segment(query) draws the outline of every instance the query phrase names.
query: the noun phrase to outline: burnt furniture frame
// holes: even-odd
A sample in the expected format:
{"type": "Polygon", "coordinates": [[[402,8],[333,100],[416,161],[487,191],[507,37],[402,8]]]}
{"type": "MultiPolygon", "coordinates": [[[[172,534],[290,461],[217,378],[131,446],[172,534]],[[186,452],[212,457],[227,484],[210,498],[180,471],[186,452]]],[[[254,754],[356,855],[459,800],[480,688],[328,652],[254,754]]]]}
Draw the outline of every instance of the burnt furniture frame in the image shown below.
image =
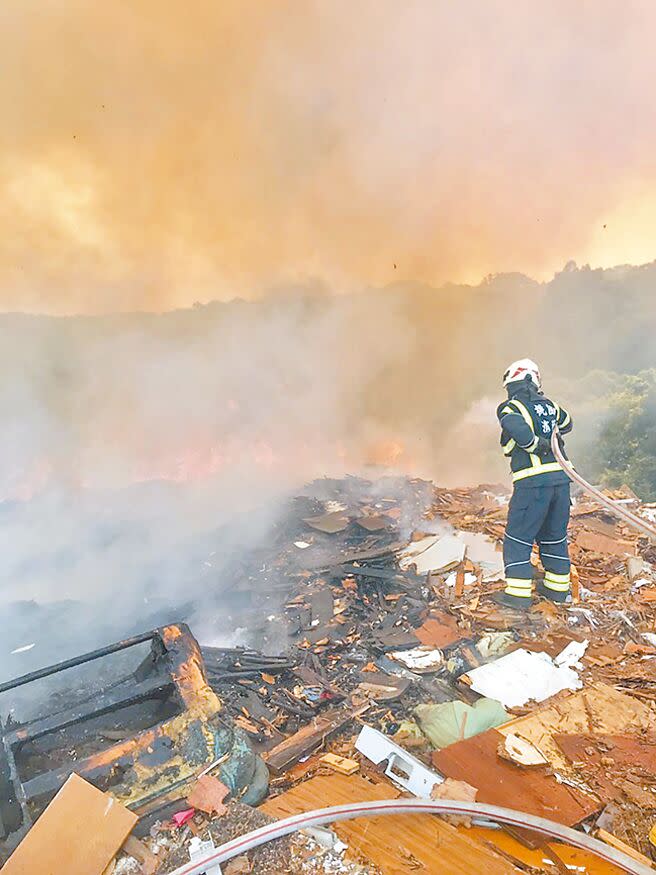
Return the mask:
{"type": "Polygon", "coordinates": [[[184,784],[204,763],[211,762],[215,752],[215,718],[221,708],[220,701],[208,685],[199,645],[185,624],[175,624],[141,634],[0,684],[0,694],[151,641],[150,655],[126,682],[96,693],[77,705],[17,726],[0,724],[0,839],[14,846],[31,826],[34,803],[47,802],[73,771],[91,781],[111,788],[113,795],[132,806],[144,803],[184,784]],[[175,697],[180,712],[175,716],[86,758],[35,775],[23,782],[17,766],[17,755],[24,744],[47,736],[167,692],[175,697]]]}

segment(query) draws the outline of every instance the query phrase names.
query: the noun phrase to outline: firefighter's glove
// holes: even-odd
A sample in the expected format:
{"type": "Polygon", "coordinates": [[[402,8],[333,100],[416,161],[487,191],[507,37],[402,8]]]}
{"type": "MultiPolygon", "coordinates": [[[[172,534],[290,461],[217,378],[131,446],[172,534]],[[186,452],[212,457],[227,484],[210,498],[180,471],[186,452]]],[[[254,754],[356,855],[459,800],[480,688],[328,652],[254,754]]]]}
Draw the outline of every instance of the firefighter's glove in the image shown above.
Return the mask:
{"type": "Polygon", "coordinates": [[[540,437],[533,453],[543,460],[548,457],[551,453],[551,445],[550,441],[546,438],[540,437]]]}

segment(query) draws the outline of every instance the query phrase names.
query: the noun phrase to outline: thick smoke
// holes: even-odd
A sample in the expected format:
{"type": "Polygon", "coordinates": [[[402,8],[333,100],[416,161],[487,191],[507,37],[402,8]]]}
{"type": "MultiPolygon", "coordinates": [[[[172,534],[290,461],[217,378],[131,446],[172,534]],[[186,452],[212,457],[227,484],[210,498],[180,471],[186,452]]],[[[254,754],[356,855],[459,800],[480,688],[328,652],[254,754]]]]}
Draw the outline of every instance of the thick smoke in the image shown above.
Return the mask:
{"type": "Polygon", "coordinates": [[[11,315],[0,316],[0,447],[2,454],[3,605],[23,601],[20,610],[12,609],[10,650],[39,641],[40,647],[10,657],[3,670],[13,674],[55,652],[49,644],[53,629],[63,632],[67,654],[175,616],[182,604],[188,616],[207,614],[232,634],[230,615],[223,615],[222,595],[240,564],[274,537],[282,506],[275,499],[322,475],[380,471],[366,466],[395,461],[399,469],[453,485],[506,480],[506,465],[499,452],[494,406],[501,399],[500,376],[509,360],[529,354],[541,361],[548,391],[571,408],[578,425],[574,449],[583,466],[597,427],[584,405],[595,393],[591,369],[633,373],[651,366],[649,338],[656,331],[655,264],[648,267],[599,271],[569,267],[544,286],[518,274],[492,278],[477,287],[403,285],[352,295],[327,295],[311,289],[277,293],[253,302],[218,303],[162,314],[64,318],[11,315]]]}
{"type": "Polygon", "coordinates": [[[649,0],[515,4],[499,0],[452,2],[379,0],[255,3],[242,0],[92,4],[78,0],[6,0],[0,12],[0,46],[4,72],[0,86],[0,304],[6,308],[63,313],[169,308],[200,301],[264,294],[272,285],[314,279],[339,292],[401,279],[437,285],[445,281],[475,281],[489,273],[519,270],[544,279],[569,259],[603,265],[651,260],[654,244],[656,122],[649,109],[656,65],[652,42],[656,8],[649,0]]]}
{"type": "MultiPolygon", "coordinates": [[[[218,590],[233,562],[269,537],[279,516],[267,500],[317,475],[359,470],[368,463],[396,459],[402,468],[449,484],[504,478],[493,414],[500,374],[508,361],[528,354],[542,362],[549,388],[566,404],[572,382],[599,368],[631,372],[647,366],[656,321],[655,268],[563,271],[543,282],[570,258],[604,265],[654,257],[654,119],[648,107],[656,64],[651,43],[656,11],[652,3],[432,2],[428,0],[246,4],[240,0],[91,5],[74,0],[8,0],[0,10],[0,43],[5,73],[0,82],[0,307],[37,314],[0,316],[0,429],[4,605],[22,598],[22,626],[12,614],[11,632],[48,639],[48,627],[61,626],[68,652],[121,635],[138,618],[218,590]],[[236,518],[199,589],[188,589],[189,567],[208,561],[217,528],[236,518]],[[88,612],[57,610],[68,599],[86,601],[88,612]],[[52,606],[47,623],[29,600],[52,606]]],[[[18,653],[0,667],[8,675],[24,668],[18,653]]],[[[24,660],[44,661],[37,646],[24,660]]]]}
{"type": "Polygon", "coordinates": [[[314,477],[359,470],[394,433],[381,423],[369,394],[386,375],[404,367],[412,334],[399,299],[389,299],[375,316],[376,331],[366,331],[367,299],[279,295],[265,302],[220,304],[159,315],[61,318],[22,316],[0,316],[0,414],[4,423],[0,443],[3,460],[1,522],[3,544],[2,605],[12,634],[5,638],[8,660],[1,672],[13,673],[53,652],[51,640],[64,638],[67,652],[133,632],[136,627],[182,616],[201,617],[210,604],[214,624],[228,641],[235,631],[228,614],[230,586],[256,550],[272,541],[275,526],[283,514],[282,498],[314,477]],[[34,643],[39,646],[15,655],[11,650],[34,643]],[[71,611],[56,608],[71,600],[71,611]],[[45,624],[42,611],[53,612],[45,624]]]}

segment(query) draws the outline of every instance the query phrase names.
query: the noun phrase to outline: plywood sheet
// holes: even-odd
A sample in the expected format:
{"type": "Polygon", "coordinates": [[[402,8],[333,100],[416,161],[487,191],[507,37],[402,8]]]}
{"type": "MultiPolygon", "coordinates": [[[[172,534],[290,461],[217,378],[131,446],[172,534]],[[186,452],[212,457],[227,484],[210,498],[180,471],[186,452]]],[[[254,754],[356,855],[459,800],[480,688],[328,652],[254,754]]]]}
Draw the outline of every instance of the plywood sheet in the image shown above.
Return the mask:
{"type": "MultiPolygon", "coordinates": [[[[520,870],[495,852],[438,818],[430,815],[401,815],[358,819],[335,824],[334,829],[352,851],[366,858],[379,867],[384,875],[408,875],[419,872],[423,875],[480,875],[483,871],[500,875],[519,875],[520,870]]],[[[281,818],[322,807],[394,798],[398,798],[399,792],[389,784],[374,784],[359,776],[330,775],[314,777],[279,796],[269,800],[261,808],[270,816],[281,818]]]]}
{"type": "Polygon", "coordinates": [[[622,794],[626,781],[634,777],[640,784],[645,776],[653,781],[656,774],[656,736],[653,734],[645,736],[629,735],[599,735],[581,734],[579,735],[556,735],[555,740],[563,752],[573,764],[583,764],[586,782],[607,801],[619,798],[622,794]]]}
{"type": "Polygon", "coordinates": [[[448,777],[467,782],[478,789],[477,801],[507,807],[573,827],[602,807],[596,799],[557,782],[547,769],[523,769],[498,756],[497,751],[503,738],[497,730],[492,729],[433,753],[432,758],[433,764],[440,773],[448,777]]]}
{"type": "MultiPolygon", "coordinates": [[[[467,831],[471,837],[483,843],[488,843],[510,857],[538,871],[554,875],[556,870],[554,865],[544,861],[553,860],[551,845],[547,844],[543,848],[533,849],[527,847],[505,831],[478,827],[473,827],[467,831]]],[[[583,872],[587,875],[623,875],[624,871],[613,864],[605,862],[589,852],[559,843],[554,843],[553,848],[561,860],[573,872],[583,872]]]]}
{"type": "Polygon", "coordinates": [[[308,518],[304,518],[304,522],[312,528],[321,532],[329,534],[335,534],[345,530],[349,524],[349,518],[345,516],[340,512],[334,512],[308,518]]]}
{"type": "Polygon", "coordinates": [[[537,745],[556,769],[569,770],[569,762],[553,737],[558,734],[602,733],[617,734],[653,729],[649,707],[636,699],[605,684],[597,682],[572,695],[564,695],[547,706],[538,708],[528,716],[516,719],[497,728],[503,734],[515,732],[537,745]]]}
{"type": "Polygon", "coordinates": [[[656,775],[656,735],[639,736],[635,735],[582,734],[580,735],[559,735],[555,737],[558,744],[570,760],[596,764],[601,764],[601,757],[611,758],[615,766],[622,767],[632,771],[641,771],[647,775],[656,775]]]}
{"type": "Polygon", "coordinates": [[[121,804],[80,777],[72,774],[2,869],[3,875],[85,875],[101,875],[131,831],[138,818],[121,804]]]}
{"type": "Polygon", "coordinates": [[[586,550],[602,554],[623,557],[629,555],[636,555],[637,551],[635,543],[631,542],[623,541],[595,532],[580,531],[575,540],[576,545],[586,550]]]}
{"type": "Polygon", "coordinates": [[[376,532],[388,527],[391,523],[391,518],[383,515],[369,515],[356,519],[357,524],[369,532],[376,532]]]}

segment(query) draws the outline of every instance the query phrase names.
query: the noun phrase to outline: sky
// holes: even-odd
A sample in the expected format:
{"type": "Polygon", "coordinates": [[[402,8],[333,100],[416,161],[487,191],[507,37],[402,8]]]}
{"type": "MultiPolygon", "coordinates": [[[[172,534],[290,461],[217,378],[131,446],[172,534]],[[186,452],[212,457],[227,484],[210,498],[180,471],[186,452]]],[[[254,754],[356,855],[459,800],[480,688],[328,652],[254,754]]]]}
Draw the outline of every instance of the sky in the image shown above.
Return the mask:
{"type": "Polygon", "coordinates": [[[656,5],[650,0],[459,0],[167,0],[117,0],[102,4],[79,0],[5,0],[0,6],[0,309],[59,314],[171,309],[213,299],[254,298],[303,282],[340,294],[395,282],[476,282],[490,273],[518,271],[546,280],[570,260],[602,267],[656,259],[656,113],[654,107],[656,5]]]}

